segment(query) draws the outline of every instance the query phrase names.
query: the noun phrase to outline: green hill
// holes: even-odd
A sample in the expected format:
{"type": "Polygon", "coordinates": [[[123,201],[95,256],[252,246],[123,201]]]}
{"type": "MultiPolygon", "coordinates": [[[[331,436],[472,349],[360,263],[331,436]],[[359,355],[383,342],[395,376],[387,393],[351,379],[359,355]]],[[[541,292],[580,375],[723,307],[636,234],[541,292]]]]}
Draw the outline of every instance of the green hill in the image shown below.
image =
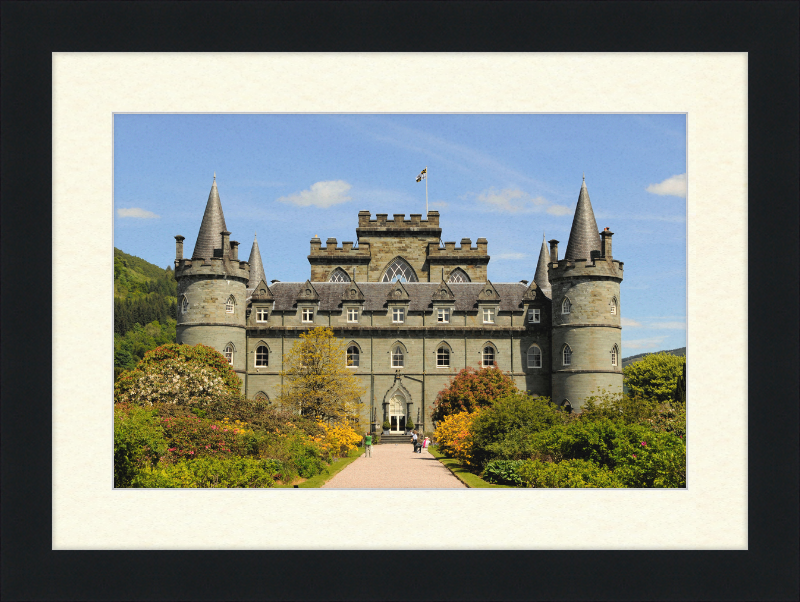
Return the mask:
{"type": "Polygon", "coordinates": [[[627,357],[622,359],[622,368],[632,363],[640,360],[647,355],[649,355],[652,353],[665,353],[674,355],[679,356],[686,356],[686,347],[678,348],[677,349],[643,353],[627,357]]]}
{"type": "Polygon", "coordinates": [[[133,368],[146,352],[164,343],[175,342],[176,322],[177,283],[171,267],[162,268],[115,248],[114,253],[114,353],[115,377],[124,370],[133,368]]]}

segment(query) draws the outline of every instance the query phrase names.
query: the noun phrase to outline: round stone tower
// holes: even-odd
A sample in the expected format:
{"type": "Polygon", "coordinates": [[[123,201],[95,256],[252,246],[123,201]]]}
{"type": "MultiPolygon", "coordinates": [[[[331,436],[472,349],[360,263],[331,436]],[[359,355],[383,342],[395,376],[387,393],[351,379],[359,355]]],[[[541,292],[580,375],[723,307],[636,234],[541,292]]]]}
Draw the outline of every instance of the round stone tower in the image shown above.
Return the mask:
{"type": "Polygon", "coordinates": [[[177,325],[177,343],[190,345],[203,344],[214,348],[227,357],[244,383],[246,368],[246,288],[250,273],[249,263],[238,260],[238,242],[232,241],[226,227],[215,176],[191,260],[183,258],[183,236],[176,236],[175,276],[178,284],[177,325]]]}
{"type": "Polygon", "coordinates": [[[586,398],[595,392],[621,393],[623,384],[621,360],[620,285],[623,278],[623,263],[612,258],[611,233],[608,228],[599,233],[584,179],[582,184],[564,259],[558,260],[558,240],[550,240],[549,280],[552,290],[552,401],[579,412],[586,398]]]}

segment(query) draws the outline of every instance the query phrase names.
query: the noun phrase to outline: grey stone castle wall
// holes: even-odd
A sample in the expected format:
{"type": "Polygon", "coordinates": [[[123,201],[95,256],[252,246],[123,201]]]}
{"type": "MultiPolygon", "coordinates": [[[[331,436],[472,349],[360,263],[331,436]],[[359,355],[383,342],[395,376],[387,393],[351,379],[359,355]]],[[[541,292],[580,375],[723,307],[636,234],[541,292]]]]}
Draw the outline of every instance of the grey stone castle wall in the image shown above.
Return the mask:
{"type": "Polygon", "coordinates": [[[623,381],[621,359],[621,321],[620,282],[622,278],[621,266],[616,262],[599,259],[589,264],[584,262],[572,263],[562,260],[557,267],[551,263],[550,275],[552,290],[552,397],[554,402],[561,404],[567,399],[575,410],[580,410],[586,397],[604,390],[613,393],[621,393],[623,381]],[[564,366],[562,353],[565,343],[570,346],[572,353],[570,366],[564,366]],[[569,298],[571,304],[570,313],[562,313],[564,297],[569,298]],[[617,366],[612,365],[612,349],[616,346],[617,353],[617,366]],[[616,313],[611,313],[612,302],[616,303],[616,313]]]}

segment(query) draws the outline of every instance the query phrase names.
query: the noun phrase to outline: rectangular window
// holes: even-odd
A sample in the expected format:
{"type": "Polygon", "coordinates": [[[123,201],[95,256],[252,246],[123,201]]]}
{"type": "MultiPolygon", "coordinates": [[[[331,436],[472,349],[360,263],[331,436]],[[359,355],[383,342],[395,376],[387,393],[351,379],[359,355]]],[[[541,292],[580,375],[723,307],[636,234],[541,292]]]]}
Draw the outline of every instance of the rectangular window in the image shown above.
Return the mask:
{"type": "Polygon", "coordinates": [[[450,353],[447,347],[441,346],[437,351],[437,367],[443,368],[445,367],[449,367],[450,363],[450,353]]]}
{"type": "Polygon", "coordinates": [[[437,323],[449,323],[450,315],[450,309],[444,308],[438,308],[437,311],[437,323]]]}
{"type": "Polygon", "coordinates": [[[265,308],[259,308],[257,309],[256,320],[258,322],[267,322],[268,318],[268,310],[265,308]]]}
{"type": "Polygon", "coordinates": [[[302,311],[302,322],[306,323],[310,323],[313,322],[313,309],[311,308],[304,308],[302,311]]]}
{"type": "Polygon", "coordinates": [[[395,323],[404,323],[404,312],[405,312],[404,308],[392,308],[392,321],[395,323]]]}
{"type": "Polygon", "coordinates": [[[347,313],[347,322],[350,323],[357,323],[358,321],[358,309],[356,308],[348,308],[347,313]]]}
{"type": "Polygon", "coordinates": [[[489,324],[493,324],[495,321],[495,308],[483,308],[483,323],[489,324]]]}
{"type": "Polygon", "coordinates": [[[611,306],[611,313],[612,315],[616,315],[616,306],[617,305],[613,304],[611,306]]]}
{"type": "Polygon", "coordinates": [[[529,323],[540,323],[540,316],[541,310],[532,308],[528,310],[528,319],[529,323]]]}

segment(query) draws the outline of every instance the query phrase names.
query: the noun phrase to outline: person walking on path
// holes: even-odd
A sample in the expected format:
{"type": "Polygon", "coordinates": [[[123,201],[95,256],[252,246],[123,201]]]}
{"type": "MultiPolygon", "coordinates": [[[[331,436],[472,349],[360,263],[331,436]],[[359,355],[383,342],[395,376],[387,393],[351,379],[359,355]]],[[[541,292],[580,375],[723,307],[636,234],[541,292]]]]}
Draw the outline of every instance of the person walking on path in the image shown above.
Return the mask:
{"type": "Polygon", "coordinates": [[[421,450],[417,449],[419,448],[419,439],[416,430],[412,430],[412,435],[413,451],[416,452],[421,453],[421,450]]]}
{"type": "Polygon", "coordinates": [[[372,437],[371,432],[368,432],[365,437],[365,457],[372,457],[372,437]]]}

